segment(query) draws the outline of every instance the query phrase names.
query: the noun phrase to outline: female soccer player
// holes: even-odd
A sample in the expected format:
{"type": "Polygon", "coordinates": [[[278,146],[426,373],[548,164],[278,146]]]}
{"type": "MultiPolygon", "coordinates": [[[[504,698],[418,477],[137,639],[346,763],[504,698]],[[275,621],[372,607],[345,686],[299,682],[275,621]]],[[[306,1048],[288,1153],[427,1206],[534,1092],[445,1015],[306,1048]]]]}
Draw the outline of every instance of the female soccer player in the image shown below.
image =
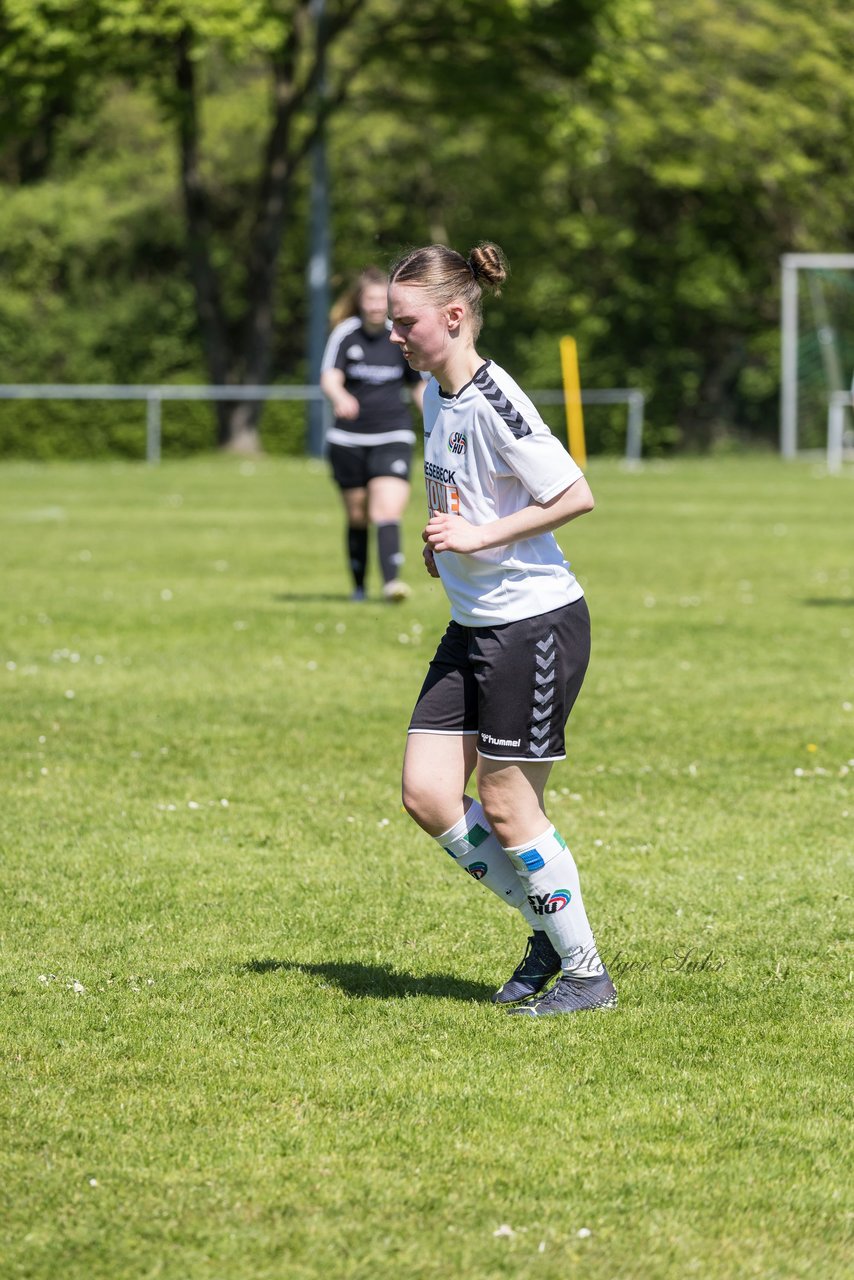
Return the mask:
{"type": "Polygon", "coordinates": [[[403,389],[407,383],[419,409],[423,398],[423,380],[404,361],[399,349],[390,344],[387,314],[387,276],[377,268],[367,268],[333,311],[335,323],[324,352],[320,383],[334,410],[336,421],[327,434],[328,453],[335,481],[340,489],[346,513],[348,558],[353,580],[353,600],[364,600],[368,552],[369,525],[376,526],[384,599],[396,603],[410,596],[410,587],[399,577],[402,562],[400,523],[409,495],[409,472],[414,433],[403,389]]]}
{"type": "Polygon", "coordinates": [[[410,722],[403,771],[403,801],[408,812],[466,871],[522,913],[532,930],[522,962],[493,998],[516,1014],[540,1016],[616,1006],[616,991],[599,956],[581,897],[577,867],[567,845],[546,816],[543,793],[554,761],[565,758],[564,728],[588,665],[590,635],[588,605],[551,531],[592,509],[594,501],[584,476],[510,375],[477,352],[483,288],[498,293],[508,271],[500,248],[486,242],[464,257],[442,244],[408,252],[390,271],[391,338],[415,371],[432,373],[424,398],[425,477],[430,517],[423,532],[426,569],[441,580],[451,604],[451,620],[430,665],[410,722]],[[480,803],[465,794],[475,770],[480,803]]]}

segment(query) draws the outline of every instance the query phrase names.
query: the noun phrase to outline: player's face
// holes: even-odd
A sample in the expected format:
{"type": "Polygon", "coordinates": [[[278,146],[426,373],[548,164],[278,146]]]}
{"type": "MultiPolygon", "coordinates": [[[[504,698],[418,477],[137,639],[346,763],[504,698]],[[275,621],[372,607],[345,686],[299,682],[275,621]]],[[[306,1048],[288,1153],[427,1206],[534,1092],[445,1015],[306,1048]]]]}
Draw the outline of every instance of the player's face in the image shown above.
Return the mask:
{"type": "Polygon", "coordinates": [[[431,372],[441,367],[447,355],[448,333],[448,324],[446,311],[430,303],[423,288],[415,285],[391,284],[388,294],[389,313],[392,320],[391,341],[402,348],[404,356],[414,370],[431,372]]]}
{"type": "Polygon", "coordinates": [[[362,289],[359,301],[359,307],[361,318],[368,329],[379,331],[385,325],[387,317],[387,290],[382,284],[369,284],[362,289]]]}

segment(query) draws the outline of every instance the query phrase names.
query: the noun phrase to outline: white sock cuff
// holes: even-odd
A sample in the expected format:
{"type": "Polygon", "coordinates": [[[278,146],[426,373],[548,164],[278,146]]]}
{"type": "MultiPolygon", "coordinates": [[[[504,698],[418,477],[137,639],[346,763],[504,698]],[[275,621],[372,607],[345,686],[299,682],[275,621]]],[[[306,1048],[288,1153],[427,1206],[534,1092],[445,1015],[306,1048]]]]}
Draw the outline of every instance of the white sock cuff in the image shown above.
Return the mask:
{"type": "Polygon", "coordinates": [[[505,850],[508,854],[519,854],[524,851],[534,847],[539,843],[543,842],[555,834],[555,827],[551,823],[541,834],[516,846],[503,846],[505,850]]]}
{"type": "Polygon", "coordinates": [[[566,843],[552,824],[537,837],[513,847],[505,847],[505,852],[521,875],[529,875],[545,867],[566,850],[566,843]]]}
{"type": "Polygon", "coordinates": [[[481,806],[476,800],[472,800],[462,819],[446,832],[434,838],[443,849],[455,858],[471,852],[486,840],[493,833],[481,806]]]}

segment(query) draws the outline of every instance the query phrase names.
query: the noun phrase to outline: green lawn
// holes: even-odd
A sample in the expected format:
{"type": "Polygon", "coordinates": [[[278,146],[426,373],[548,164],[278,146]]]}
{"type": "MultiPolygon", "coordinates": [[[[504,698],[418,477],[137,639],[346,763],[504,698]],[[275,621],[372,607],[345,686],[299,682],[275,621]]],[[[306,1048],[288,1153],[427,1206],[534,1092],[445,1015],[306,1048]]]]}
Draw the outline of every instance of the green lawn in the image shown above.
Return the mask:
{"type": "Polygon", "coordinates": [[[0,469],[3,1075],[0,1144],[3,1280],[269,1280],[516,1280],[842,1277],[851,1264],[851,855],[854,844],[854,475],[829,478],[813,465],[750,458],[650,465],[634,475],[605,460],[589,466],[598,509],[560,536],[587,591],[594,624],[594,661],[571,723],[569,759],[552,773],[551,814],[577,857],[589,913],[621,994],[617,1012],[529,1022],[492,1007],[488,996],[522,956],[525,928],[458,868],[400,811],[397,775],[408,713],[447,613],[442,592],[419,568],[420,491],[407,518],[413,600],[399,607],[348,603],[338,502],[322,465],[305,461],[210,459],[162,465],[5,465],[0,469]]]}

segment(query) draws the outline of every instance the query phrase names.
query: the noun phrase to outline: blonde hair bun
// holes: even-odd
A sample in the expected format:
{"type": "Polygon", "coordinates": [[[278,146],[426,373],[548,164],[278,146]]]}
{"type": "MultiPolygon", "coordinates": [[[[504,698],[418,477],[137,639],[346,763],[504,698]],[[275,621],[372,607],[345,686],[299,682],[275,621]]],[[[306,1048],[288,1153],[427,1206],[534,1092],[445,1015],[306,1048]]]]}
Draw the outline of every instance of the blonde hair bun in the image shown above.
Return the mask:
{"type": "Polygon", "coordinates": [[[468,259],[468,263],[477,282],[492,291],[497,297],[500,293],[501,287],[507,278],[509,270],[506,259],[500,247],[491,242],[482,242],[471,250],[468,259]]]}

